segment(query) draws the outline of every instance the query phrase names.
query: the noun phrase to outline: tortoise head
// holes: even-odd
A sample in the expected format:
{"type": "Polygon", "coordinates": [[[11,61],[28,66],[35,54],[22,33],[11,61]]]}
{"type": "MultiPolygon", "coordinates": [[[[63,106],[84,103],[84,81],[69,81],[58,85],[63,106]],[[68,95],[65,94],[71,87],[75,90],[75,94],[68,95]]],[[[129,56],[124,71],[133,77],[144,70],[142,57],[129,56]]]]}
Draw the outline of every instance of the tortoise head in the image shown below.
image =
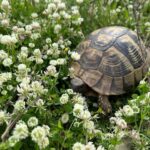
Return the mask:
{"type": "Polygon", "coordinates": [[[82,94],[86,91],[87,91],[88,87],[87,86],[80,78],[76,77],[72,79],[71,80],[71,86],[74,91],[79,93],[83,93],[82,94]]]}
{"type": "Polygon", "coordinates": [[[97,98],[98,94],[91,89],[84,81],[81,81],[83,80],[77,77],[76,77],[72,79],[71,80],[71,87],[74,91],[75,92],[80,93],[85,96],[94,96],[95,97],[96,96],[97,98]]]}

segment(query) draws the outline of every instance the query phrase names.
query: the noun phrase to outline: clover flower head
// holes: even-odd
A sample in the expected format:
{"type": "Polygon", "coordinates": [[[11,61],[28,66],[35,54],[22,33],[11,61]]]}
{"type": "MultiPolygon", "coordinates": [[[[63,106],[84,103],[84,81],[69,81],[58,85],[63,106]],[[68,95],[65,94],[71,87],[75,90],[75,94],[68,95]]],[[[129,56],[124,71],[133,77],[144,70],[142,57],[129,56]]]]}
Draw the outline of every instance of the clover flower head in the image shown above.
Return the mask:
{"type": "Polygon", "coordinates": [[[74,144],[72,148],[72,150],[83,150],[85,147],[82,143],[78,142],[74,144]]]}
{"type": "Polygon", "coordinates": [[[24,123],[26,122],[21,121],[19,122],[18,123],[15,127],[13,133],[14,137],[15,136],[20,140],[27,138],[29,134],[28,128],[26,124],[24,123]]]}
{"type": "Polygon", "coordinates": [[[34,127],[38,125],[38,119],[35,117],[30,117],[27,124],[28,124],[29,127],[34,127]]]}

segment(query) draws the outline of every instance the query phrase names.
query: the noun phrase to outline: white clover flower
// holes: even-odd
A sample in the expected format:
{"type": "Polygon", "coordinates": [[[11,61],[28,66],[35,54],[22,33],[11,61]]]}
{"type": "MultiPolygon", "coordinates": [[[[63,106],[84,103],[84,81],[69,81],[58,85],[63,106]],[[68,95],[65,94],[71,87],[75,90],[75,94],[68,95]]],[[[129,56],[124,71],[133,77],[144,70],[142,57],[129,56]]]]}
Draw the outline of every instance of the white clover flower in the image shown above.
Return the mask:
{"type": "Polygon", "coordinates": [[[76,52],[72,52],[71,54],[71,58],[74,60],[79,60],[80,59],[80,55],[76,52]]]}
{"type": "Polygon", "coordinates": [[[36,101],[36,105],[39,107],[43,106],[44,105],[44,101],[41,99],[39,99],[36,101]]]}
{"type": "Polygon", "coordinates": [[[7,19],[3,19],[1,22],[2,26],[7,27],[9,26],[9,20],[7,19]]]}
{"type": "Polygon", "coordinates": [[[25,29],[23,28],[18,28],[17,32],[20,33],[24,33],[25,31],[25,29]]]}
{"type": "Polygon", "coordinates": [[[48,4],[48,9],[51,13],[51,11],[56,9],[56,4],[52,3],[48,4]]]}
{"type": "Polygon", "coordinates": [[[34,55],[35,56],[40,58],[41,57],[41,53],[40,49],[35,49],[33,53],[34,55]]]}
{"type": "Polygon", "coordinates": [[[105,150],[105,148],[101,145],[99,146],[98,146],[97,150],[105,150]]]}
{"type": "Polygon", "coordinates": [[[75,128],[76,126],[78,128],[80,126],[80,122],[76,122],[78,121],[74,122],[73,126],[74,125],[75,128]]]}
{"type": "Polygon", "coordinates": [[[66,92],[70,95],[74,94],[73,90],[71,89],[67,89],[66,92]]]}
{"type": "Polygon", "coordinates": [[[15,36],[5,35],[4,34],[1,38],[0,43],[1,41],[1,44],[7,45],[11,45],[17,43],[17,40],[15,36]]]}
{"type": "Polygon", "coordinates": [[[33,43],[29,43],[29,47],[32,48],[36,47],[35,46],[35,44],[33,43]]]}
{"type": "Polygon", "coordinates": [[[42,84],[38,81],[33,81],[31,84],[32,91],[36,92],[34,93],[40,94],[44,93],[44,88],[42,84]]]}
{"type": "Polygon", "coordinates": [[[46,137],[45,129],[43,127],[39,126],[35,128],[34,128],[31,133],[32,140],[36,142],[38,142],[42,140],[42,139],[46,137]]]}
{"type": "Polygon", "coordinates": [[[14,136],[9,137],[8,142],[9,142],[9,146],[12,147],[14,147],[17,142],[19,142],[19,140],[17,136],[13,135],[14,136]]]}
{"type": "Polygon", "coordinates": [[[128,4],[128,9],[133,9],[133,5],[131,3],[129,6],[128,4]]]}
{"type": "MultiPolygon", "coordinates": [[[[55,12],[56,13],[53,13],[52,17],[55,19],[60,19],[60,17],[59,13],[55,12]]],[[[55,29],[54,28],[54,30],[55,30],[55,29]]]]}
{"type": "Polygon", "coordinates": [[[49,145],[49,141],[48,137],[43,138],[40,142],[36,143],[39,145],[40,149],[44,149],[45,148],[49,145]]]}
{"type": "Polygon", "coordinates": [[[62,15],[64,19],[71,19],[71,15],[70,15],[64,11],[61,11],[60,13],[61,17],[62,15]]]}
{"type": "Polygon", "coordinates": [[[58,45],[59,47],[58,43],[53,43],[52,46],[54,49],[58,49],[58,45]]]}
{"type": "Polygon", "coordinates": [[[1,110],[0,111],[0,125],[4,123],[6,119],[6,112],[1,110]]]}
{"type": "Polygon", "coordinates": [[[120,118],[119,117],[116,121],[117,126],[122,129],[123,129],[127,128],[127,124],[125,120],[120,118]]]}
{"type": "Polygon", "coordinates": [[[51,60],[50,63],[51,65],[56,66],[57,64],[57,60],[51,60]]]}
{"type": "Polygon", "coordinates": [[[21,52],[26,53],[28,53],[28,47],[22,46],[21,48],[21,52]]]}
{"type": "Polygon", "coordinates": [[[31,133],[32,140],[37,143],[40,148],[41,149],[46,148],[49,144],[49,140],[46,135],[50,134],[49,133],[49,127],[45,125],[42,126],[44,127],[39,126],[33,129],[31,133]]]}
{"type": "Polygon", "coordinates": [[[111,117],[110,119],[110,123],[113,124],[115,124],[117,120],[117,118],[115,117],[111,117]]]}
{"type": "Polygon", "coordinates": [[[34,127],[38,125],[38,119],[35,117],[30,117],[27,123],[29,127],[34,127]]]}
{"type": "Polygon", "coordinates": [[[76,2],[80,4],[83,3],[84,0],[76,0],[76,2]]]}
{"type": "Polygon", "coordinates": [[[0,50],[0,61],[1,61],[8,57],[8,55],[4,50],[0,50]]]}
{"type": "Polygon", "coordinates": [[[91,118],[91,113],[87,110],[83,111],[82,112],[80,115],[80,119],[87,120],[91,118]]]}
{"type": "Polygon", "coordinates": [[[131,137],[136,140],[140,140],[140,135],[138,131],[134,130],[132,130],[130,134],[131,137]]]}
{"type": "Polygon", "coordinates": [[[53,0],[53,2],[57,4],[61,3],[61,0],[53,0]]]}
{"type": "Polygon", "coordinates": [[[24,78],[26,79],[22,81],[18,87],[17,85],[17,89],[18,93],[19,93],[23,96],[27,96],[31,90],[31,86],[29,85],[30,79],[28,78],[24,78]]]}
{"type": "Polygon", "coordinates": [[[105,139],[110,139],[114,137],[115,135],[112,133],[106,133],[104,136],[105,139]]]}
{"type": "Polygon", "coordinates": [[[69,114],[67,113],[65,113],[61,116],[61,120],[63,124],[66,124],[69,120],[69,114]]]}
{"type": "Polygon", "coordinates": [[[57,7],[59,8],[57,9],[65,9],[66,7],[65,3],[61,2],[63,3],[58,3],[57,7]]]}
{"type": "Polygon", "coordinates": [[[79,94],[77,94],[73,97],[72,101],[73,99],[73,102],[83,105],[85,101],[85,98],[79,94]]]}
{"type": "Polygon", "coordinates": [[[29,133],[27,125],[26,126],[25,122],[21,121],[15,126],[13,133],[13,135],[17,137],[17,138],[21,140],[22,139],[24,139],[28,137],[29,133]]]}
{"type": "Polygon", "coordinates": [[[88,142],[85,146],[85,148],[83,149],[88,150],[96,150],[95,146],[94,146],[93,142],[88,142]]]}
{"type": "Polygon", "coordinates": [[[59,24],[56,24],[54,28],[54,33],[58,34],[62,28],[63,27],[59,24]]]}
{"type": "Polygon", "coordinates": [[[135,106],[132,106],[133,111],[136,115],[137,114],[140,112],[140,108],[138,106],[134,105],[135,106]]]}
{"type": "Polygon", "coordinates": [[[93,121],[87,120],[83,122],[83,127],[86,129],[92,130],[95,129],[95,126],[93,121]]]}
{"type": "Polygon", "coordinates": [[[120,7],[119,9],[118,7],[116,10],[117,13],[120,13],[121,11],[120,7]]]}
{"type": "Polygon", "coordinates": [[[31,35],[31,39],[36,40],[41,37],[40,33],[32,33],[31,35]]]}
{"type": "Polygon", "coordinates": [[[84,150],[85,146],[82,144],[78,142],[74,144],[72,148],[72,150],[84,150]]]}
{"type": "MultiPolygon", "coordinates": [[[[150,22],[146,22],[144,25],[148,27],[150,27],[150,22]]],[[[149,70],[150,72],[150,67],[149,70]]]]}
{"type": "Polygon", "coordinates": [[[48,44],[52,42],[51,38],[46,38],[46,43],[48,44]]]}
{"type": "Polygon", "coordinates": [[[72,6],[71,8],[73,16],[74,15],[78,15],[79,13],[78,7],[76,6],[72,6]]]}
{"type": "Polygon", "coordinates": [[[22,62],[25,60],[27,60],[28,54],[29,53],[26,53],[22,51],[21,51],[19,55],[18,53],[18,57],[17,55],[19,61],[22,62]]]}
{"type": "Polygon", "coordinates": [[[79,18],[77,20],[79,26],[84,20],[83,18],[79,18]]]}
{"type": "Polygon", "coordinates": [[[42,126],[45,131],[46,136],[49,136],[50,132],[50,127],[48,125],[44,125],[42,126]]]}
{"type": "Polygon", "coordinates": [[[8,67],[13,64],[12,59],[10,58],[5,58],[3,61],[3,65],[7,67],[8,67]]]}
{"type": "Polygon", "coordinates": [[[18,67],[19,72],[26,72],[26,68],[27,69],[25,64],[19,64],[18,67]]]}
{"type": "Polygon", "coordinates": [[[142,105],[146,105],[147,103],[146,102],[146,98],[144,98],[144,99],[140,101],[141,106],[142,105]]]}
{"type": "Polygon", "coordinates": [[[37,64],[42,64],[44,62],[43,59],[39,58],[37,58],[36,61],[37,64]]]}
{"type": "Polygon", "coordinates": [[[140,81],[140,85],[142,85],[146,84],[146,81],[142,80],[140,81]]]}
{"type": "Polygon", "coordinates": [[[30,25],[26,25],[25,28],[27,31],[31,31],[32,30],[32,26],[30,25]]]}
{"type": "Polygon", "coordinates": [[[14,87],[12,85],[8,85],[7,88],[10,92],[14,87]]]}
{"type": "Polygon", "coordinates": [[[8,92],[6,90],[2,90],[1,93],[3,95],[7,95],[8,92]]]}
{"type": "Polygon", "coordinates": [[[40,24],[38,22],[34,22],[31,24],[32,28],[32,29],[37,30],[41,28],[40,24]]]}
{"type": "Polygon", "coordinates": [[[84,110],[84,106],[80,104],[75,104],[73,110],[73,115],[77,117],[81,117],[80,116],[84,110]]]}
{"type": "Polygon", "coordinates": [[[31,16],[33,18],[37,18],[38,16],[38,14],[36,13],[32,13],[31,16]]]}
{"type": "Polygon", "coordinates": [[[145,98],[148,99],[150,98],[150,92],[149,92],[145,94],[145,98]]]}
{"type": "Polygon", "coordinates": [[[76,25],[80,25],[83,21],[83,18],[77,18],[77,19],[72,21],[72,23],[76,25]]]}
{"type": "Polygon", "coordinates": [[[103,134],[101,130],[95,129],[93,131],[95,135],[102,135],[103,134]]]}
{"type": "Polygon", "coordinates": [[[34,0],[34,2],[38,4],[40,1],[38,0],[34,0]]]}
{"type": "Polygon", "coordinates": [[[64,65],[66,62],[65,58],[58,58],[57,60],[57,64],[60,65],[64,65]]]}
{"type": "Polygon", "coordinates": [[[121,117],[122,115],[122,114],[121,110],[119,110],[115,112],[115,116],[117,117],[121,117]]]}
{"type": "Polygon", "coordinates": [[[61,44],[60,47],[63,49],[65,49],[65,45],[61,44]]]}
{"type": "Polygon", "coordinates": [[[129,105],[125,105],[123,108],[123,112],[125,116],[133,116],[134,115],[134,111],[133,110],[129,105]]]}
{"type": "Polygon", "coordinates": [[[62,94],[62,96],[60,98],[60,103],[62,104],[66,104],[68,102],[69,98],[68,94],[62,94]]]}
{"type": "Polygon", "coordinates": [[[0,76],[0,85],[1,87],[3,83],[6,82],[7,82],[7,81],[12,79],[12,73],[8,72],[4,73],[1,73],[0,76]]]}
{"type": "Polygon", "coordinates": [[[42,55],[40,49],[35,49],[33,53],[35,57],[36,63],[38,64],[42,64],[43,62],[42,58],[41,60],[42,55]]]}
{"type": "Polygon", "coordinates": [[[14,108],[16,111],[20,111],[25,110],[25,101],[23,100],[19,100],[15,103],[14,108]]]}
{"type": "Polygon", "coordinates": [[[48,75],[56,77],[57,75],[57,71],[55,66],[51,65],[47,67],[47,72],[46,70],[45,74],[48,75]]]}
{"type": "Polygon", "coordinates": [[[7,0],[2,0],[1,4],[1,8],[3,9],[7,9],[6,10],[10,7],[9,1],[7,0]]]}

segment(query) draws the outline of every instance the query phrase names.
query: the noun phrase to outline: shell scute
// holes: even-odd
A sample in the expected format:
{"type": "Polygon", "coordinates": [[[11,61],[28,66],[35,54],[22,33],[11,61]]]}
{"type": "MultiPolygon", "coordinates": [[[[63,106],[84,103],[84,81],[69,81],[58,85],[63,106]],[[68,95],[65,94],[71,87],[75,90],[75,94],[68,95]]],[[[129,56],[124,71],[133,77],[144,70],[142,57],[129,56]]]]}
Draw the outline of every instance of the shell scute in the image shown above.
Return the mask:
{"type": "Polygon", "coordinates": [[[132,72],[127,75],[123,77],[123,81],[124,89],[125,91],[130,89],[130,88],[134,87],[135,83],[134,71],[132,72]]]}
{"type": "Polygon", "coordinates": [[[101,61],[102,57],[102,53],[99,53],[96,49],[90,48],[88,49],[87,49],[83,55],[81,57],[79,61],[83,69],[97,69],[101,61]]]}
{"type": "Polygon", "coordinates": [[[127,33],[128,31],[128,29],[124,27],[112,26],[114,27],[107,27],[102,30],[101,31],[100,33],[109,35],[115,37],[119,37],[127,33]]]}
{"type": "Polygon", "coordinates": [[[124,89],[123,84],[123,77],[115,77],[117,78],[113,78],[112,83],[112,85],[110,91],[110,95],[118,95],[122,93],[122,94],[126,92],[124,91],[123,87],[124,89]]]}
{"type": "Polygon", "coordinates": [[[98,82],[92,87],[95,91],[99,93],[103,93],[103,95],[110,95],[110,92],[112,91],[110,91],[112,83],[112,80],[113,78],[109,76],[105,75],[103,75],[99,81],[98,79],[98,82]]]}
{"type": "Polygon", "coordinates": [[[115,77],[123,76],[129,73],[133,70],[133,67],[126,57],[123,57],[125,56],[121,53],[117,51],[115,47],[111,47],[106,53],[105,51],[105,56],[104,56],[100,65],[99,70],[100,72],[104,72],[104,74],[106,74],[110,76],[115,77]]]}
{"type": "Polygon", "coordinates": [[[81,76],[83,81],[89,85],[91,87],[95,85],[101,78],[103,74],[101,72],[94,70],[87,70],[83,73],[85,74],[81,74],[83,75],[81,76]]]}
{"type": "Polygon", "coordinates": [[[139,45],[138,47],[135,43],[134,45],[132,39],[131,39],[127,36],[123,37],[125,36],[118,38],[115,44],[114,43],[115,48],[123,54],[131,63],[135,69],[141,66],[142,64],[143,66],[144,60],[144,59],[140,51],[139,45]]]}

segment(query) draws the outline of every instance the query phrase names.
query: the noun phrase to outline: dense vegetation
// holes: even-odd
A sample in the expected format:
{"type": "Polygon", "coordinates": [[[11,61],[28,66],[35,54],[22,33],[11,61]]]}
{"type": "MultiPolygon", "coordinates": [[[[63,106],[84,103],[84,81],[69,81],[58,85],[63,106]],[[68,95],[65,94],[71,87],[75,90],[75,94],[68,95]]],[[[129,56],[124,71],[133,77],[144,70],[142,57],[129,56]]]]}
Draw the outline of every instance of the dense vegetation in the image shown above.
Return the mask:
{"type": "Polygon", "coordinates": [[[109,116],[105,116],[99,107],[97,102],[97,98],[93,97],[83,97],[83,95],[74,92],[70,87],[70,80],[73,76],[73,70],[70,65],[71,61],[80,59],[80,55],[75,50],[76,46],[92,31],[99,28],[112,25],[124,26],[136,31],[143,41],[147,48],[150,46],[150,0],[63,0],[0,0],[0,133],[1,137],[0,146],[0,150],[37,150],[41,149],[46,150],[112,150],[116,149],[121,150],[121,146],[129,147],[127,149],[146,150],[150,149],[150,86],[147,80],[150,74],[150,70],[145,77],[139,84],[139,86],[133,89],[127,94],[119,96],[111,97],[111,102],[113,106],[113,112],[109,116]]]}

